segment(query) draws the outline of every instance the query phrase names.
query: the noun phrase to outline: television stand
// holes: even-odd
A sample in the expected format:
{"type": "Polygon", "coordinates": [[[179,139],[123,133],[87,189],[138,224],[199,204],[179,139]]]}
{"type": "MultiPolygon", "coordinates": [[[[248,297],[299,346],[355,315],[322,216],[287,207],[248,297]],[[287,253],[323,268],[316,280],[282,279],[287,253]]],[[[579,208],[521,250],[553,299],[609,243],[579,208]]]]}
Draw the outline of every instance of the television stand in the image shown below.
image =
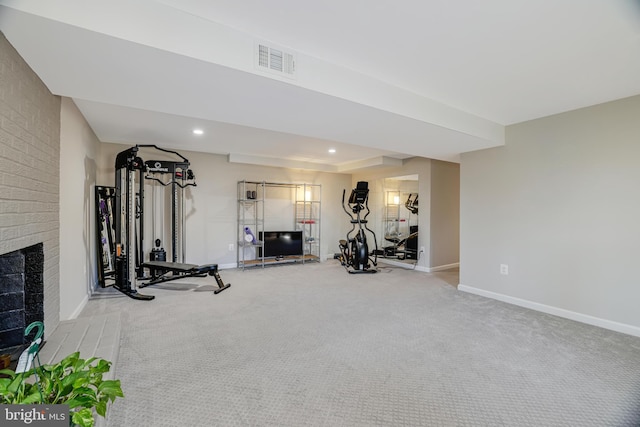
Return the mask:
{"type": "Polygon", "coordinates": [[[263,259],[260,258],[252,260],[244,260],[244,267],[259,266],[265,266],[285,264],[298,263],[302,263],[315,262],[319,261],[319,257],[312,255],[299,255],[295,256],[271,257],[266,257],[263,259]]]}
{"type": "Polygon", "coordinates": [[[320,261],[321,255],[320,236],[321,184],[289,183],[278,183],[262,181],[238,181],[237,194],[237,267],[243,269],[247,267],[262,267],[273,264],[316,262],[320,261]],[[270,204],[273,204],[278,212],[277,220],[265,216],[265,211],[271,212],[270,204]],[[290,203],[291,210],[286,209],[286,203],[290,203]]]}

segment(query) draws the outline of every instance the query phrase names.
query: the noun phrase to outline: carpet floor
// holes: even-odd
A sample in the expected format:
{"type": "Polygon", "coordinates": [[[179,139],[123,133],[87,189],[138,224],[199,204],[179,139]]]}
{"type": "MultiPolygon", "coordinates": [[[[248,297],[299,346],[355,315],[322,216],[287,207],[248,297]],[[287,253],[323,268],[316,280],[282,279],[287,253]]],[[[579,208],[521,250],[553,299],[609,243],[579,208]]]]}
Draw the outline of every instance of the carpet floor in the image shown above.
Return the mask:
{"type": "Polygon", "coordinates": [[[116,370],[126,395],[109,408],[108,426],[545,426],[640,426],[640,339],[458,291],[452,284],[455,275],[445,272],[432,274],[385,266],[375,275],[349,275],[335,260],[319,264],[291,265],[242,271],[222,269],[221,276],[232,287],[215,296],[212,277],[184,279],[141,290],[157,297],[149,303],[105,292],[90,300],[81,316],[119,311],[122,319],[121,344],[116,370]]]}

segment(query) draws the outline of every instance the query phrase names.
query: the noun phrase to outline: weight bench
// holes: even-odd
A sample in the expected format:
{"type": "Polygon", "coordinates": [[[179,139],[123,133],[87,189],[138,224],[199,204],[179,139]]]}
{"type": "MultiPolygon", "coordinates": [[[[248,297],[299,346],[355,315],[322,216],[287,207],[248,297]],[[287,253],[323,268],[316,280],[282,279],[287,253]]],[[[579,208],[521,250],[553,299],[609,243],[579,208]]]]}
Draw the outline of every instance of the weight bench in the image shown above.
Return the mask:
{"type": "Polygon", "coordinates": [[[187,277],[203,277],[207,274],[214,277],[219,288],[213,291],[215,295],[230,287],[230,284],[225,284],[222,280],[218,272],[218,264],[199,265],[182,263],[178,263],[162,261],[149,261],[142,264],[142,267],[149,268],[153,275],[151,279],[145,283],[141,283],[138,287],[144,287],[164,282],[181,279],[187,277]],[[167,274],[172,273],[171,276],[167,274]]]}

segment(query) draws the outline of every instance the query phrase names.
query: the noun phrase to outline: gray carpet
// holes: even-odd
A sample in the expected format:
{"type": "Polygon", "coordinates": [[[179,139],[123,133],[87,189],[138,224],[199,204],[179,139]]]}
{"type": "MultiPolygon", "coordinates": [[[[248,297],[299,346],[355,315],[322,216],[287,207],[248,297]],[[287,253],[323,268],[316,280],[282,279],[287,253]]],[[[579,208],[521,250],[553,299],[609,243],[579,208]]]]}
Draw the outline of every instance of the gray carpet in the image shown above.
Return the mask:
{"type": "Polygon", "coordinates": [[[122,297],[91,299],[82,316],[120,310],[123,326],[117,370],[126,396],[110,408],[108,426],[536,426],[640,426],[640,339],[456,291],[450,273],[432,274],[386,267],[377,275],[348,275],[336,261],[320,264],[292,265],[245,271],[223,270],[221,276],[232,288],[214,296],[211,278],[184,279],[143,290],[158,297],[152,302],[141,302],[122,297]]]}

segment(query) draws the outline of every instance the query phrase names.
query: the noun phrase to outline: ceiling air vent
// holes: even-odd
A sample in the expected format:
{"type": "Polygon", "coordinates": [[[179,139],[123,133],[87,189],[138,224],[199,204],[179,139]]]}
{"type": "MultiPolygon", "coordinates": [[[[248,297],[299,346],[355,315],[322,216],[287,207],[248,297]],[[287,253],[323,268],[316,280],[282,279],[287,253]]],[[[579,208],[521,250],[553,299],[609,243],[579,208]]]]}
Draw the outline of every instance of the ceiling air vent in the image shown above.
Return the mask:
{"type": "Polygon", "coordinates": [[[286,51],[282,49],[267,45],[263,43],[257,43],[256,55],[257,59],[256,63],[259,70],[266,71],[286,77],[295,78],[295,73],[296,59],[295,54],[286,51]]]}

